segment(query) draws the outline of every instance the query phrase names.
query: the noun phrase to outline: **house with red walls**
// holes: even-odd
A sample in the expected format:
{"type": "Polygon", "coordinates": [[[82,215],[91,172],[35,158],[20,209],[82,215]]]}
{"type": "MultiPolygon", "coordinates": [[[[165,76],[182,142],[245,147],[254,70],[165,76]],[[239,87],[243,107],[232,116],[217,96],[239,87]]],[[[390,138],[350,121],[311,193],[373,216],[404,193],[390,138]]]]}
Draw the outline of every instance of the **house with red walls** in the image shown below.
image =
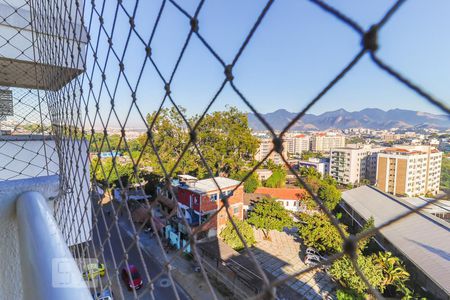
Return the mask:
{"type": "MultiPolygon", "coordinates": [[[[191,228],[202,226],[201,235],[206,236],[216,236],[226,225],[228,220],[228,216],[225,209],[220,210],[220,212],[215,215],[222,205],[222,199],[227,197],[229,205],[229,211],[232,216],[240,220],[243,220],[243,208],[244,196],[243,185],[239,186],[240,181],[235,180],[224,177],[217,177],[199,180],[195,177],[188,175],[179,175],[177,180],[172,181],[173,191],[177,199],[178,208],[178,213],[170,218],[167,225],[164,230],[164,235],[174,245],[178,248],[183,247],[188,241],[188,234],[184,224],[183,217],[191,228]]],[[[170,197],[166,190],[163,196],[170,197]]],[[[163,193],[160,189],[159,193],[163,193]]]]}
{"type": "Polygon", "coordinates": [[[239,220],[243,220],[243,197],[244,193],[242,185],[236,189],[240,182],[226,177],[217,177],[200,180],[192,176],[186,175],[180,175],[178,178],[178,183],[174,185],[177,194],[179,206],[186,211],[191,212],[190,214],[192,219],[198,219],[198,225],[204,223],[211,218],[213,218],[207,227],[211,230],[218,232],[226,225],[228,218],[224,208],[215,216],[211,216],[223,205],[221,199],[227,196],[230,208],[230,213],[239,220]],[[192,217],[192,213],[196,215],[192,217]]]}

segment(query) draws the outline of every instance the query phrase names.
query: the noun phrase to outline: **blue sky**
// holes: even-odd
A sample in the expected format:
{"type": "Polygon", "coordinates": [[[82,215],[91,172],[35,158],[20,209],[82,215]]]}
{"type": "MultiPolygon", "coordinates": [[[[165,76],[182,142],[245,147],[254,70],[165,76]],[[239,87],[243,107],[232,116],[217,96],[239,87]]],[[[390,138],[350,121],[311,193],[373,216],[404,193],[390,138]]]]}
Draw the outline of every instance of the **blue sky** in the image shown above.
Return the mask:
{"type": "MultiPolygon", "coordinates": [[[[265,113],[281,108],[291,111],[300,111],[342,68],[346,66],[360,49],[360,36],[331,15],[306,0],[281,0],[274,3],[233,70],[236,85],[258,111],[265,113]]],[[[450,0],[409,0],[404,4],[379,33],[380,48],[377,53],[385,62],[447,104],[450,98],[450,0]]],[[[317,113],[343,108],[352,111],[370,107],[385,109],[398,108],[410,109],[436,113],[442,113],[374,65],[368,57],[364,57],[341,81],[312,108],[310,112],[317,113]]],[[[264,6],[266,1],[234,0],[206,0],[199,17],[199,31],[226,63],[230,63],[264,6]]],[[[172,83],[172,95],[176,103],[186,108],[189,115],[201,113],[219,87],[224,77],[223,68],[201,43],[197,37],[193,36],[172,83]]],[[[152,43],[153,57],[164,78],[169,78],[189,30],[189,20],[171,4],[167,3],[152,43]]],[[[327,1],[367,29],[384,15],[393,1],[342,0],[338,1],[327,1]]],[[[137,103],[143,114],[158,108],[164,94],[164,85],[149,61],[144,70],[137,92],[137,103]]],[[[135,85],[145,56],[144,47],[133,33],[124,57],[125,70],[131,84],[135,85]]],[[[160,5],[160,1],[140,1],[136,18],[136,29],[147,41],[160,5]]],[[[122,77],[117,87],[116,106],[120,119],[124,121],[131,103],[130,91],[122,77]]],[[[129,28],[128,20],[120,10],[113,41],[117,53],[122,54],[129,28]]],[[[227,105],[234,105],[245,111],[249,110],[228,85],[211,108],[219,111],[227,105]]],[[[106,70],[108,86],[114,86],[118,72],[117,59],[110,57],[106,70]]],[[[106,7],[104,12],[105,26],[110,29],[116,3],[106,7]]],[[[137,110],[133,108],[128,121],[129,126],[143,127],[137,110]]],[[[198,1],[178,1],[185,10],[193,14],[198,1]]],[[[104,114],[110,109],[109,99],[104,91],[99,104],[104,114]]],[[[99,72],[94,72],[94,90],[99,88],[99,72]]],[[[123,1],[131,13],[135,1],[123,1]]],[[[98,52],[106,54],[107,48],[100,46],[98,52]]],[[[106,45],[105,35],[100,35],[101,43],[106,45]]]]}

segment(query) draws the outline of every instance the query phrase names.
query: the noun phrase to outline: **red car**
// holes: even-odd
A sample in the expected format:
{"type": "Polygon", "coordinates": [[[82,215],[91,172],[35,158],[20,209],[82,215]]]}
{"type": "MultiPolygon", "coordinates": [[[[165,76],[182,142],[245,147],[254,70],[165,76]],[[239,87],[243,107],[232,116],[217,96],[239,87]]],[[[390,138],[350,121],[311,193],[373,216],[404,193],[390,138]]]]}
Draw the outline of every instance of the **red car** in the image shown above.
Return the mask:
{"type": "Polygon", "coordinates": [[[128,265],[128,267],[124,267],[122,270],[122,278],[124,282],[129,290],[133,289],[137,290],[141,288],[143,285],[143,281],[140,274],[137,269],[136,266],[132,265],[128,265]]]}

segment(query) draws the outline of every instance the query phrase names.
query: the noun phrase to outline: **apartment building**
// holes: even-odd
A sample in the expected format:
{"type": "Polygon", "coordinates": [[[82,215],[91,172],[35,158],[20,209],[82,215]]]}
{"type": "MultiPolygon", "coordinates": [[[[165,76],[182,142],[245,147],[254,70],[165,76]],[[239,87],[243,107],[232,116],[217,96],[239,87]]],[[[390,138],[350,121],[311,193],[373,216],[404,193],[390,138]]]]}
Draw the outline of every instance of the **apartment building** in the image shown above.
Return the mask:
{"type": "Polygon", "coordinates": [[[396,195],[417,196],[429,193],[434,195],[439,191],[442,157],[442,153],[433,147],[429,146],[413,146],[401,145],[390,148],[386,148],[378,154],[376,185],[381,190],[396,195]]]}
{"type": "Polygon", "coordinates": [[[330,166],[329,159],[310,158],[310,159],[306,161],[302,161],[304,160],[298,162],[298,167],[301,168],[301,167],[312,168],[322,175],[322,177],[329,173],[329,168],[330,166]]]}
{"type": "Polygon", "coordinates": [[[327,152],[331,150],[331,149],[345,147],[345,136],[341,135],[333,135],[322,133],[314,135],[310,139],[310,149],[315,152],[327,152]]]}
{"type": "Polygon", "coordinates": [[[334,148],[330,151],[330,176],[334,178],[339,184],[356,184],[360,183],[362,179],[366,179],[375,184],[376,177],[377,157],[377,153],[384,148],[373,148],[369,145],[359,146],[361,145],[350,145],[346,147],[334,148]]]}
{"type": "MultiPolygon", "coordinates": [[[[264,137],[266,138],[261,138],[259,139],[260,143],[256,153],[255,156],[255,160],[260,161],[262,161],[270,152],[273,148],[273,142],[271,138],[268,138],[264,137]]],[[[271,159],[275,164],[279,165],[283,165],[284,163],[279,153],[278,153],[274,151],[269,155],[268,159],[271,159]]],[[[282,154],[287,160],[287,142],[283,140],[283,149],[282,154]]]]}
{"type": "Polygon", "coordinates": [[[290,137],[286,137],[287,147],[287,151],[289,154],[293,154],[300,155],[302,152],[311,150],[310,149],[310,137],[303,134],[298,134],[300,135],[295,135],[290,137]]]}

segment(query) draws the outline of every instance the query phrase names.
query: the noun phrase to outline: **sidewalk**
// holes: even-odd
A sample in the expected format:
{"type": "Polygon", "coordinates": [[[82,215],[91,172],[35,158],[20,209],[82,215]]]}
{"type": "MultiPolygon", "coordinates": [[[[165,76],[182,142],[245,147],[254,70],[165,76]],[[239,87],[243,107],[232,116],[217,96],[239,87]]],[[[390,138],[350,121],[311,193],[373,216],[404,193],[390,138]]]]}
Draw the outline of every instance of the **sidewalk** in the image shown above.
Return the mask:
{"type": "MultiPolygon", "coordinates": [[[[293,237],[281,232],[271,232],[272,241],[258,239],[257,243],[251,250],[265,271],[271,274],[275,277],[279,277],[285,275],[293,274],[307,268],[303,261],[299,258],[300,248],[300,243],[296,242],[293,237]]],[[[298,294],[300,299],[308,299],[315,300],[324,299],[332,294],[332,291],[336,288],[335,284],[325,272],[317,270],[312,271],[299,275],[287,281],[286,285],[298,294]]]]}
{"type": "MultiPolygon", "coordinates": [[[[207,300],[214,299],[201,273],[194,271],[194,264],[182,257],[174,251],[169,250],[166,254],[169,260],[175,256],[175,259],[171,263],[172,269],[171,273],[174,279],[187,293],[193,300],[207,300]]],[[[139,242],[141,249],[161,263],[162,266],[165,259],[161,248],[158,244],[156,238],[152,237],[147,233],[141,232],[139,235],[139,242]]],[[[119,224],[129,235],[133,235],[130,226],[126,220],[119,220],[119,224]]],[[[213,285],[214,292],[216,295],[217,299],[222,300],[227,299],[216,290],[213,285]]]]}

